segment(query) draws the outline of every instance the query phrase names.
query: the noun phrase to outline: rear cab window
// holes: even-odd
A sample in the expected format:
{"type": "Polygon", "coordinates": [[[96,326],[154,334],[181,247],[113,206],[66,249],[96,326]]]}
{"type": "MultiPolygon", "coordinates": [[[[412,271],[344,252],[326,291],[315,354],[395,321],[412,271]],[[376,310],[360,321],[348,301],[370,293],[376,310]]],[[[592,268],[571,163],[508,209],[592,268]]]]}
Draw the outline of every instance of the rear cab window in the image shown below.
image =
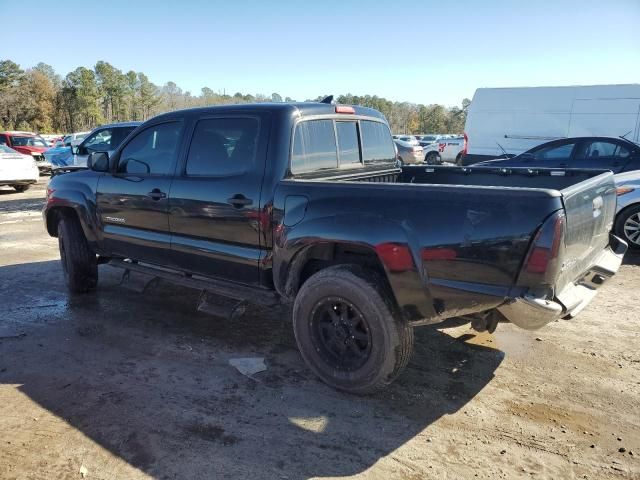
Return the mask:
{"type": "Polygon", "coordinates": [[[323,119],[303,120],[296,125],[294,134],[291,158],[291,172],[295,175],[333,169],[354,168],[380,163],[386,163],[394,167],[396,154],[392,137],[388,126],[384,123],[379,121],[362,119],[352,120],[340,118],[323,119]]]}

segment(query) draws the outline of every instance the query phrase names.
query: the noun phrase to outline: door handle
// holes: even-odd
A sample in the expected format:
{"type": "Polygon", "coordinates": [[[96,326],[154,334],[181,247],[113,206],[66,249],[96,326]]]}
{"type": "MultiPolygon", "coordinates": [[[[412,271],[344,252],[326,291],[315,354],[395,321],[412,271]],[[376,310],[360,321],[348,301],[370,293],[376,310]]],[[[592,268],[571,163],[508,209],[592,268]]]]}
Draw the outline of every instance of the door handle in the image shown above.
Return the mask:
{"type": "Polygon", "coordinates": [[[240,194],[237,194],[232,197],[228,199],[227,200],[228,203],[237,208],[241,208],[248,205],[252,204],[253,202],[252,200],[247,198],[240,194]]]}
{"type": "Polygon", "coordinates": [[[147,196],[153,200],[157,201],[161,199],[166,198],[166,193],[165,193],[159,190],[161,189],[156,188],[151,191],[152,192],[147,193],[147,196]]]}

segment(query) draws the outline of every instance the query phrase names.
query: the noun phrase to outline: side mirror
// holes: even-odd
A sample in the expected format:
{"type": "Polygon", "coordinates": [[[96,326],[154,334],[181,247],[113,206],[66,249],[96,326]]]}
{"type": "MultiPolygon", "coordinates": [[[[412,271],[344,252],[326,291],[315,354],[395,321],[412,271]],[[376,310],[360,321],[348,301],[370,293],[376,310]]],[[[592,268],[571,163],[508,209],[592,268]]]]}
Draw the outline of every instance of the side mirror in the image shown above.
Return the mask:
{"type": "Polygon", "coordinates": [[[73,155],[77,155],[79,151],[79,147],[76,145],[71,144],[70,146],[71,148],[71,152],[73,155]]]}
{"type": "Polygon", "coordinates": [[[94,171],[99,172],[107,172],[109,168],[109,158],[107,152],[93,152],[88,156],[87,161],[87,168],[94,171]]]}

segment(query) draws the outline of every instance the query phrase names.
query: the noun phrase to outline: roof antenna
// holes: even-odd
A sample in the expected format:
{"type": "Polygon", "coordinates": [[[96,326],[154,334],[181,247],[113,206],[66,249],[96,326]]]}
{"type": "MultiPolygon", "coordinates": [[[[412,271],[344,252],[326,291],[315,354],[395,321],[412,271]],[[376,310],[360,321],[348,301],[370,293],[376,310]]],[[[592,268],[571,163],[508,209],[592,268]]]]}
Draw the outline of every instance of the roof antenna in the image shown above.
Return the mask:
{"type": "Polygon", "coordinates": [[[508,154],[502,146],[496,141],[496,143],[503,153],[503,157],[504,156],[506,160],[507,158],[508,160],[509,156],[508,154]]]}
{"type": "Polygon", "coordinates": [[[632,131],[631,129],[630,131],[626,133],[623,135],[622,135],[618,137],[626,140],[627,140],[626,137],[628,135],[633,132],[632,131]]]}
{"type": "Polygon", "coordinates": [[[333,95],[328,95],[330,96],[327,96],[323,99],[322,99],[320,103],[327,104],[332,104],[333,100],[333,95]]]}

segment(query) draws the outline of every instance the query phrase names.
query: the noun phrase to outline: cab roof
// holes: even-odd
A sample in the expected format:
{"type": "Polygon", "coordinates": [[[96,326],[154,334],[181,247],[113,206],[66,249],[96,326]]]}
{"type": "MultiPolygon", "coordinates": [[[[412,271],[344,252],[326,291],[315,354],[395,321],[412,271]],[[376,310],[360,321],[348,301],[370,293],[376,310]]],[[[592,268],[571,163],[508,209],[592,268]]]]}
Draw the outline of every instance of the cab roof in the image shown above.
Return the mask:
{"type": "MultiPolygon", "coordinates": [[[[178,116],[186,114],[190,115],[195,114],[214,114],[218,112],[244,112],[269,111],[301,116],[302,117],[320,115],[343,115],[348,116],[349,114],[336,112],[336,107],[347,107],[344,105],[340,105],[317,102],[295,102],[291,103],[259,103],[237,104],[220,105],[187,109],[164,113],[155,118],[162,118],[178,116]]],[[[385,120],[384,115],[380,112],[371,108],[359,106],[348,106],[353,108],[353,115],[372,117],[385,120]]]]}

